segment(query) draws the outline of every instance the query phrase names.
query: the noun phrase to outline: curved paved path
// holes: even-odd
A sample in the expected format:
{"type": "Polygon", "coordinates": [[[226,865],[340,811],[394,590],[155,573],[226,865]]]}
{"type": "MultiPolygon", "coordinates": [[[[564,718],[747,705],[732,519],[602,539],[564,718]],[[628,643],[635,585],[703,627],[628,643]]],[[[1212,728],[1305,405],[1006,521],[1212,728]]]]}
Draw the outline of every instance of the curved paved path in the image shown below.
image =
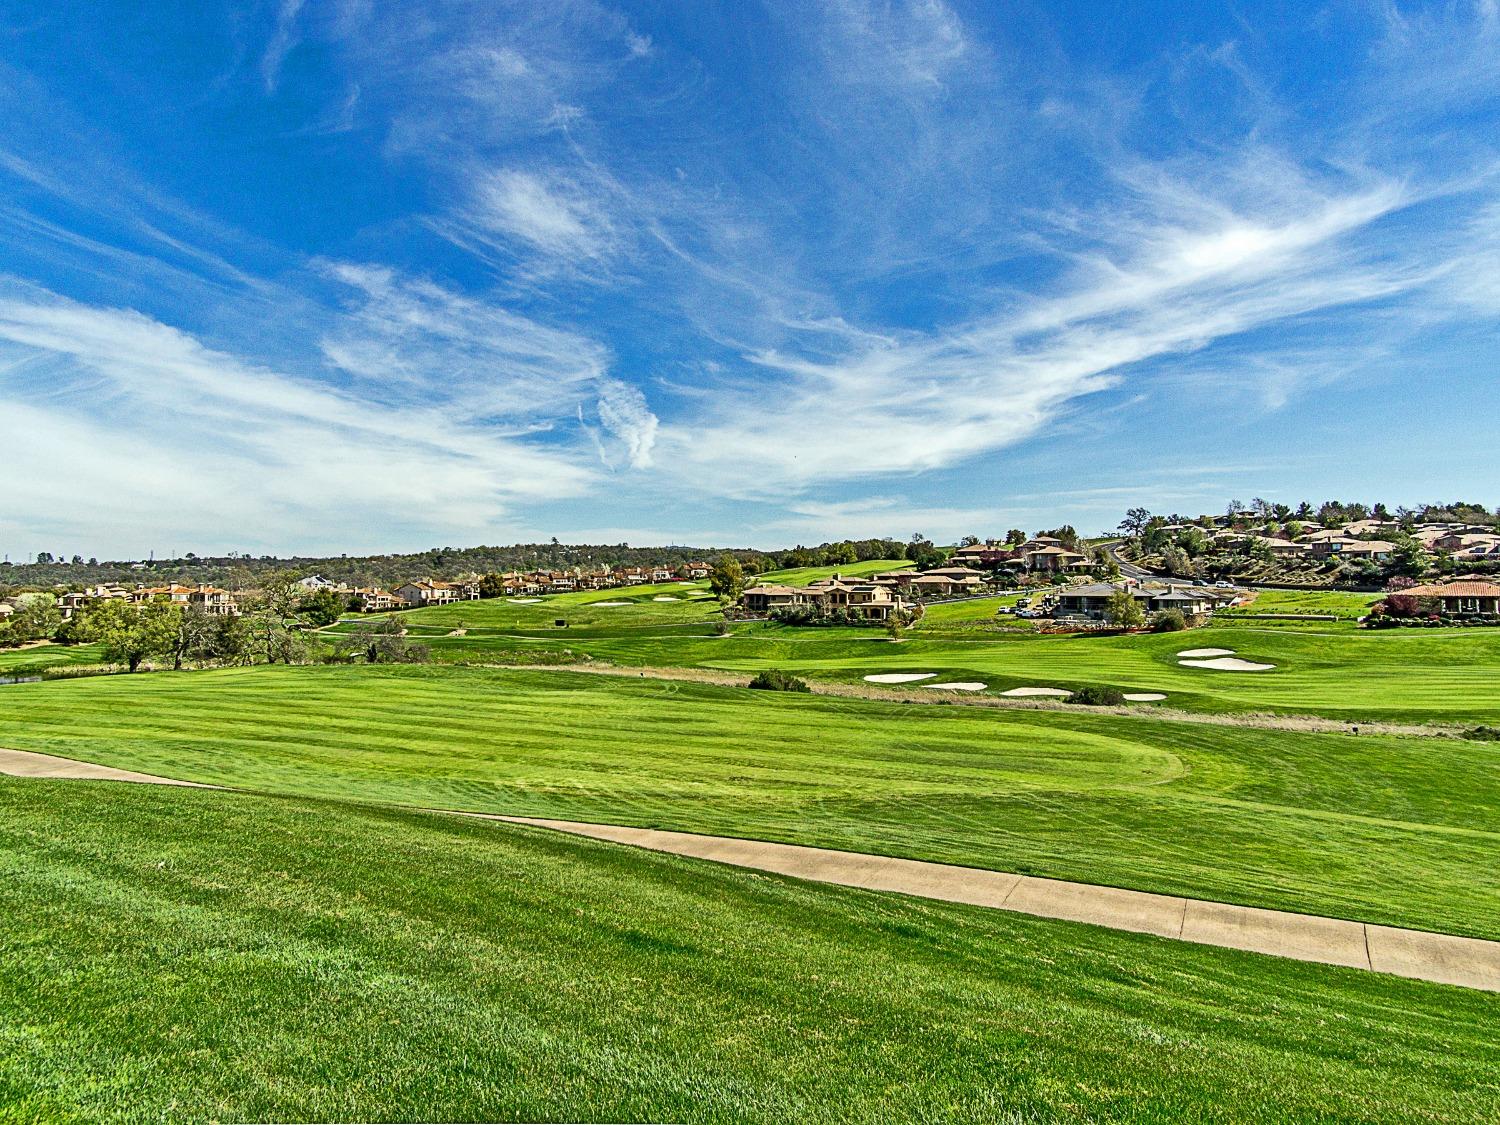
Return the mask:
{"type": "MultiPolygon", "coordinates": [[[[424,810],[545,829],[825,883],[947,901],[1150,934],[1166,938],[1373,971],[1491,991],[1500,991],[1500,942],[978,869],[811,847],[660,830],[452,810],[424,810]]],[[[24,751],[0,749],[0,772],[23,777],[109,780],[215,789],[219,788],[24,751]]]]}

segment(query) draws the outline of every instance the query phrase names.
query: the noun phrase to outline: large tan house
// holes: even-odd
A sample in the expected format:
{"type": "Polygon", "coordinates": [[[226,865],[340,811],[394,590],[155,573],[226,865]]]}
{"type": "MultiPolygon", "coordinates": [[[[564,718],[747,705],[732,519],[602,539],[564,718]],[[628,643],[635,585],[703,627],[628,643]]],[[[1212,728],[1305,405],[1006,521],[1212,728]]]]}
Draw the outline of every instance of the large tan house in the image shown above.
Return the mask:
{"type": "Polygon", "coordinates": [[[751,613],[767,614],[779,609],[805,606],[824,612],[840,611],[870,620],[885,621],[906,608],[905,600],[889,586],[871,582],[847,580],[836,575],[804,586],[769,584],[747,588],[740,600],[741,607],[751,613]]]}

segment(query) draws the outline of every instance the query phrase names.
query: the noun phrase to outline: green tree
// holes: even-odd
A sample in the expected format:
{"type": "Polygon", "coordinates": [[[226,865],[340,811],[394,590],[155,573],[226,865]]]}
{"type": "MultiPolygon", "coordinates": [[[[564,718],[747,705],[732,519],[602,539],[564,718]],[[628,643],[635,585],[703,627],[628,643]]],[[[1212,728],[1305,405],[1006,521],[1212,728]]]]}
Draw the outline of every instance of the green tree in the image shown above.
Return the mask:
{"type": "Polygon", "coordinates": [[[300,616],[313,625],[320,628],[336,623],[341,617],[345,607],[345,598],[334,590],[324,588],[304,597],[298,602],[297,609],[300,616]]]}
{"type": "Polygon", "coordinates": [[[1108,600],[1105,611],[1105,618],[1110,624],[1123,628],[1139,628],[1145,624],[1145,614],[1136,598],[1127,590],[1117,590],[1108,600]]]}
{"type": "Polygon", "coordinates": [[[1131,537],[1139,537],[1143,532],[1152,518],[1151,514],[1145,507],[1136,507],[1129,509],[1119,525],[1119,530],[1124,534],[1131,537]]]}
{"type": "Polygon", "coordinates": [[[723,554],[711,569],[708,580],[710,590],[725,604],[733,604],[739,601],[745,589],[745,576],[744,569],[738,560],[731,555],[723,554]]]}
{"type": "Polygon", "coordinates": [[[1414,578],[1420,577],[1427,572],[1432,562],[1431,555],[1425,550],[1420,541],[1404,533],[1394,536],[1393,543],[1395,549],[1388,564],[1388,570],[1393,574],[1414,578]]]}
{"type": "Polygon", "coordinates": [[[62,617],[54,596],[48,593],[27,593],[17,596],[14,612],[8,622],[8,641],[19,644],[51,638],[57,635],[62,625],[62,617]]]}
{"type": "Polygon", "coordinates": [[[367,663],[424,663],[430,654],[427,646],[409,641],[400,622],[393,618],[382,618],[354,635],[353,642],[364,656],[367,663]]]}
{"type": "Polygon", "coordinates": [[[189,604],[177,608],[175,632],[170,652],[173,659],[173,669],[180,671],[185,660],[211,658],[213,654],[213,644],[217,634],[217,621],[202,605],[189,604]]]}
{"type": "Polygon", "coordinates": [[[101,644],[106,660],[125,664],[133,674],[148,657],[168,654],[173,651],[177,639],[181,608],[159,598],[143,604],[134,604],[123,599],[115,598],[96,602],[85,611],[85,620],[80,632],[83,637],[101,644]]]}

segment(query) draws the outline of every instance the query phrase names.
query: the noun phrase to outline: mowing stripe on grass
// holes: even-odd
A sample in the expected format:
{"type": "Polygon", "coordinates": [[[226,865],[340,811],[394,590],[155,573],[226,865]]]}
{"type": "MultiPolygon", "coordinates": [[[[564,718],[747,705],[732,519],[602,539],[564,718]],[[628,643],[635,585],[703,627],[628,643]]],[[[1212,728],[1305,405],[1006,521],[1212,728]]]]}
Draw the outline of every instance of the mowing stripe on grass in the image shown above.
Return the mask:
{"type": "MultiPolygon", "coordinates": [[[[616,843],[826,883],[1007,910],[1191,942],[1384,973],[1490,991],[1500,991],[1500,942],[1397,928],[972,868],[825,849],[688,833],[495,814],[461,812],[451,814],[565,832],[616,843]]],[[[19,777],[104,780],[202,788],[220,788],[30,752],[0,749],[0,772],[19,777]]]]}

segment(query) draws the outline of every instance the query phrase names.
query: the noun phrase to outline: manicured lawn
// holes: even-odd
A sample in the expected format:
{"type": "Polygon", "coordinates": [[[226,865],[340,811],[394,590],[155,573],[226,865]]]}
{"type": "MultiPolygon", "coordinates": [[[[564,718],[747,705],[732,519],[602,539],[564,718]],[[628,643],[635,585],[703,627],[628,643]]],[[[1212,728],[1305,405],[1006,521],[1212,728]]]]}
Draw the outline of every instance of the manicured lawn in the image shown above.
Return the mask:
{"type": "MultiPolygon", "coordinates": [[[[867,628],[795,628],[763,623],[739,624],[730,638],[713,636],[715,620],[673,624],[656,602],[639,611],[650,624],[623,620],[559,629],[470,630],[465,637],[425,636],[439,661],[473,663],[568,650],[625,665],[713,668],[748,673],[773,665],[810,678],[851,681],[883,672],[936,672],[944,680],[979,681],[995,692],[1026,686],[1076,687],[1101,683],[1128,691],[1168,693],[1167,705],[1188,710],[1322,715],[1354,723],[1374,721],[1477,723],[1500,721],[1500,629],[1360,631],[1345,623],[1222,622],[1208,628],[1173,634],[1044,636],[1005,625],[990,627],[993,599],[957,604],[950,619],[940,614],[893,646],[880,630],[867,628]],[[1272,672],[1242,673],[1179,666],[1177,652],[1198,647],[1228,648],[1247,660],[1277,665],[1272,672]]],[[[663,607],[672,614],[686,611],[680,603],[663,607]]],[[[626,614],[625,608],[595,612],[626,614]]]]}
{"type": "MultiPolygon", "coordinates": [[[[1373,596],[1321,591],[1266,591],[1247,611],[1337,614],[1336,622],[1255,620],[1226,615],[1207,628],[1175,634],[1116,636],[1041,636],[1023,621],[994,612],[1024,595],[1016,593],[929,606],[924,620],[897,646],[875,628],[794,628],[766,623],[738,623],[729,638],[716,635],[721,613],[701,583],[555,595],[533,605],[502,598],[400,614],[414,637],[430,644],[435,661],[457,663],[549,661],[566,652],[627,665],[712,668],[749,674],[774,665],[813,679],[860,681],[865,675],[886,672],[936,672],[943,680],[982,681],[992,693],[1017,687],[1109,685],[1130,692],[1166,692],[1168,706],[1194,711],[1314,714],[1355,723],[1375,721],[1482,723],[1500,721],[1500,629],[1364,631],[1353,625],[1373,596]],[[1179,666],[1177,651],[1201,647],[1233,649],[1241,658],[1277,666],[1270,672],[1242,673],[1179,666]]],[[[835,570],[829,567],[771,576],[800,583],[835,570]]],[[[890,569],[895,563],[879,562],[841,568],[848,572],[890,569]]]]}
{"type": "Polygon", "coordinates": [[[1373,593],[1321,590],[1261,590],[1249,604],[1220,610],[1220,616],[1226,618],[1246,614],[1280,613],[1332,615],[1346,622],[1354,622],[1384,596],[1373,593]]]}
{"type": "Polygon", "coordinates": [[[0,744],[200,780],[285,793],[648,825],[871,851],[1489,937],[1500,937],[1500,887],[1494,879],[1494,856],[1500,853],[1500,744],[1451,740],[1308,734],[1092,714],[916,706],[553,671],[351,666],[242,669],[18,685],[4,689],[0,744]]]}
{"type": "Polygon", "coordinates": [[[0,677],[33,674],[55,667],[93,665],[103,662],[102,648],[97,645],[70,645],[49,644],[17,649],[0,649],[0,677]]]}
{"type": "Polygon", "coordinates": [[[650,1120],[696,1122],[1290,1121],[1479,1122],[1500,1116],[1500,998],[1487,994],[968,908],[807,884],[529,830],[425,815],[245,795],[0,778],[0,1118],[8,1122],[275,1120],[650,1120]]]}

